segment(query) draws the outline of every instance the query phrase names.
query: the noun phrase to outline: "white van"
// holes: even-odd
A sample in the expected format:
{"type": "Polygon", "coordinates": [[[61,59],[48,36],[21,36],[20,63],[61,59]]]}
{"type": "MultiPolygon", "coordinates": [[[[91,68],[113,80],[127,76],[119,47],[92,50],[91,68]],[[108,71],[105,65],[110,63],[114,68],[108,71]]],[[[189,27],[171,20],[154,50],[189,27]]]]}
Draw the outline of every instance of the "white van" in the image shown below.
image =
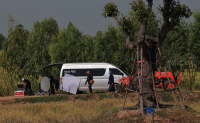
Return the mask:
{"type": "MultiPolygon", "coordinates": [[[[87,76],[86,72],[89,71],[90,71],[91,75],[92,75],[95,82],[94,83],[92,86],[92,90],[97,91],[108,90],[109,84],[108,86],[109,71],[112,71],[114,78],[114,82],[117,83],[118,83],[118,79],[122,79],[122,73],[124,77],[128,77],[128,75],[117,67],[111,64],[107,63],[64,63],[62,66],[60,73],[60,80],[62,80],[62,76],[63,78],[65,74],[69,74],[80,78],[80,82],[79,86],[78,91],[88,91],[88,87],[87,83],[85,86],[85,84],[87,76]]],[[[60,83],[62,83],[61,81],[60,83]]]]}

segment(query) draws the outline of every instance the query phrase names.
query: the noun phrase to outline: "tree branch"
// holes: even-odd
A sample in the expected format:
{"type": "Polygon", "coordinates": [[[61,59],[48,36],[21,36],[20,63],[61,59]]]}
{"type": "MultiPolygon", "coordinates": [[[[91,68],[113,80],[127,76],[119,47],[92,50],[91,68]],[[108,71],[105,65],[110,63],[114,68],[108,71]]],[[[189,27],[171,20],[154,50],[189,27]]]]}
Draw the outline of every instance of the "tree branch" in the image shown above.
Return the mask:
{"type": "MultiPolygon", "coordinates": [[[[156,39],[156,42],[158,42],[158,46],[160,47],[167,36],[168,32],[172,29],[169,28],[172,28],[168,26],[170,26],[169,18],[169,15],[167,14],[163,14],[163,20],[161,29],[156,39]]],[[[171,0],[163,0],[164,8],[164,10],[169,12],[171,0]]]]}
{"type": "MultiPolygon", "coordinates": [[[[134,48],[134,43],[130,41],[130,31],[129,33],[128,29],[123,29],[124,33],[125,31],[126,37],[126,43],[124,44],[125,46],[126,47],[131,50],[134,48]]],[[[121,27],[120,23],[119,22],[118,17],[113,18],[115,19],[117,26],[121,27]]]]}
{"type": "MultiPolygon", "coordinates": [[[[138,42],[142,42],[141,41],[143,42],[144,41],[147,28],[147,22],[148,16],[147,19],[144,20],[140,27],[140,29],[138,37],[138,42]]],[[[150,13],[152,11],[153,1],[154,0],[147,0],[148,4],[148,13],[150,13]]]]}
{"type": "Polygon", "coordinates": [[[119,22],[118,17],[114,17],[114,18],[116,22],[117,26],[121,27],[120,23],[119,22]]]}

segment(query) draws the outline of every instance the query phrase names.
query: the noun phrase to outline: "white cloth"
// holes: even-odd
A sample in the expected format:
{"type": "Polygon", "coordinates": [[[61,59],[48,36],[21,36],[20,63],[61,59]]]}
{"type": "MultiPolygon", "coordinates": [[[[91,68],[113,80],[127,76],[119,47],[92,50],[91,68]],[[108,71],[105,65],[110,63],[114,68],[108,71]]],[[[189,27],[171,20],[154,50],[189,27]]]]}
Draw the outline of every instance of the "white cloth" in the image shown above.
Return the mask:
{"type": "Polygon", "coordinates": [[[79,86],[80,80],[80,78],[73,76],[69,74],[64,74],[66,75],[62,78],[62,82],[60,84],[60,90],[66,91],[73,94],[76,94],[77,91],[79,86]]]}

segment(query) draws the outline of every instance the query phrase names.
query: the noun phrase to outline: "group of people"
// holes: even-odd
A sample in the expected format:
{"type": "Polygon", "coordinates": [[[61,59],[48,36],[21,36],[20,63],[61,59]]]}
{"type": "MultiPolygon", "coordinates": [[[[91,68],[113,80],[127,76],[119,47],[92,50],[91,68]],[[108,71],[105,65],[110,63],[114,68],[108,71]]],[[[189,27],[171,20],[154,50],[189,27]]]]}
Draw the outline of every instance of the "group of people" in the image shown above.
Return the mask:
{"type": "MultiPolygon", "coordinates": [[[[59,81],[53,78],[53,77],[49,72],[47,77],[49,78],[50,82],[49,96],[51,94],[56,95],[54,94],[58,93],[59,83],[59,81]],[[54,86],[55,84],[55,88],[54,90],[54,86]]],[[[31,86],[31,82],[27,79],[22,78],[23,83],[24,81],[24,86],[25,90],[24,94],[27,95],[31,96],[32,94],[31,86]]]]}
{"type": "MultiPolygon", "coordinates": [[[[114,86],[114,77],[112,73],[112,71],[109,72],[110,75],[108,80],[108,84],[110,85],[108,89],[109,92],[115,91],[114,86]]],[[[92,92],[92,84],[89,82],[94,79],[93,78],[93,77],[90,73],[90,71],[87,71],[86,74],[87,74],[87,78],[85,84],[85,86],[88,82],[88,87],[91,94],[92,92]]]]}
{"type": "MultiPolygon", "coordinates": [[[[58,93],[59,83],[59,81],[53,78],[53,76],[49,73],[48,72],[48,77],[50,81],[50,86],[49,95],[51,94],[55,95],[54,94],[58,93]],[[54,86],[55,85],[56,92],[55,93],[54,86]]],[[[25,95],[30,95],[32,94],[31,85],[30,81],[26,79],[22,78],[23,83],[24,81],[25,91],[25,95]]],[[[90,73],[90,71],[87,71],[86,74],[87,74],[87,78],[85,84],[85,86],[88,82],[88,86],[90,93],[94,93],[92,91],[92,84],[94,84],[90,82],[93,81],[93,77],[90,73]]],[[[108,84],[110,85],[108,89],[109,93],[110,92],[114,91],[114,77],[112,73],[112,71],[109,72],[110,75],[108,80],[108,84]]]]}

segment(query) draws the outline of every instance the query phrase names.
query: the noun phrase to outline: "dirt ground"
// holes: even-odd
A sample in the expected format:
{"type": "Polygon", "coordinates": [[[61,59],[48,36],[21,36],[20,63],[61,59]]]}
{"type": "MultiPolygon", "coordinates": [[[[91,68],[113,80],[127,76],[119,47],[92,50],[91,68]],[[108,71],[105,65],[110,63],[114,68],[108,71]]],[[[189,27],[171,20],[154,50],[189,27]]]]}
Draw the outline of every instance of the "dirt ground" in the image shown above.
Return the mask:
{"type": "MultiPolygon", "coordinates": [[[[11,101],[16,99],[17,98],[26,98],[39,97],[43,97],[48,95],[39,96],[41,95],[35,95],[33,96],[7,96],[3,97],[5,96],[1,97],[0,95],[0,101],[11,101]]],[[[191,91],[193,92],[189,91],[181,91],[181,96],[182,94],[183,98],[189,98],[194,96],[194,98],[197,98],[199,94],[200,97],[200,91],[191,91]]],[[[73,98],[75,96],[83,96],[83,97],[87,95],[87,93],[85,94],[75,94],[77,95],[73,94],[69,94],[69,96],[68,94],[69,98],[73,98]]],[[[138,93],[134,92],[132,92],[127,95],[131,96],[138,96],[138,93]]],[[[109,94],[107,93],[94,93],[94,95],[98,96],[104,94],[109,94]]],[[[158,96],[161,92],[162,93],[166,91],[157,91],[158,96]]],[[[122,96],[123,96],[123,94],[115,93],[122,96]]],[[[65,95],[63,94],[57,94],[54,96],[59,95],[65,95]]]]}

